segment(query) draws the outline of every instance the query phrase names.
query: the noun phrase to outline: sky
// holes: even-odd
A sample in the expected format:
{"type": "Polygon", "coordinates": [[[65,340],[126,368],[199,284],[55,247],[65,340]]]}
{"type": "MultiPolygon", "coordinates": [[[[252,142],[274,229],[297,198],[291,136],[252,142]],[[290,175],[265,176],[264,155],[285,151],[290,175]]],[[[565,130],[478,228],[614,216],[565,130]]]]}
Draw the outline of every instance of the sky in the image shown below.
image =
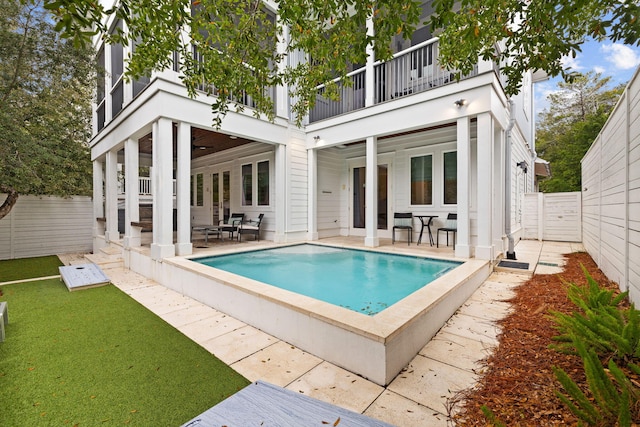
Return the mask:
{"type": "MultiPolygon", "coordinates": [[[[582,51],[574,58],[566,58],[564,66],[569,66],[573,70],[582,73],[586,73],[592,70],[602,73],[603,77],[610,76],[611,80],[609,84],[611,88],[621,83],[627,83],[640,65],[640,48],[636,46],[630,46],[609,41],[602,42],[590,41],[582,45],[582,51]]],[[[535,108],[537,114],[549,106],[546,96],[550,93],[558,90],[557,82],[561,80],[560,76],[540,83],[536,83],[534,87],[535,93],[535,108]]]]}

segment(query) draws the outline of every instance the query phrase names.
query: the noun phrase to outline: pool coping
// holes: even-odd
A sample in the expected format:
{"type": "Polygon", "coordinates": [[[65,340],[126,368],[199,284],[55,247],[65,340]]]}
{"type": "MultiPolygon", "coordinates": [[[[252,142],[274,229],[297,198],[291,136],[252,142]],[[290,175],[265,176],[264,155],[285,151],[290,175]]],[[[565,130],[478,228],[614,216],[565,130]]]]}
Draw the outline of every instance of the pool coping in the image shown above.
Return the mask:
{"type": "MultiPolygon", "coordinates": [[[[391,381],[435,334],[486,278],[492,272],[489,261],[438,257],[367,248],[375,252],[406,255],[417,257],[458,261],[462,264],[374,316],[370,316],[192,261],[202,255],[164,259],[158,279],[163,285],[215,308],[313,354],[383,385],[391,381]]],[[[249,251],[246,247],[216,252],[221,255],[249,251]]],[[[309,242],[313,244],[362,250],[348,245],[340,245],[309,242]]],[[[294,246],[299,243],[274,244],[268,247],[294,246]]]]}

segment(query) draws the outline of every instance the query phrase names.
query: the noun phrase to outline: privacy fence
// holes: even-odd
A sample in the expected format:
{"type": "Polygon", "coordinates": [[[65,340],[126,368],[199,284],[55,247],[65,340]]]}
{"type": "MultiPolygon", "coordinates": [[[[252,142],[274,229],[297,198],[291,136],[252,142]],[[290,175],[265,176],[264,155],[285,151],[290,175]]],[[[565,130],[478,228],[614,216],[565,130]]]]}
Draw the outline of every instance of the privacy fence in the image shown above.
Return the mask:
{"type": "MultiPolygon", "coordinates": [[[[45,196],[40,197],[32,196],[20,196],[9,215],[0,220],[0,259],[9,259],[41,256],[75,252],[89,252],[92,248],[92,235],[93,219],[92,202],[91,197],[76,197],[64,198],[45,196]]],[[[6,195],[0,193],[0,200],[4,201],[6,195]]]]}
{"type": "Polygon", "coordinates": [[[640,84],[639,69],[631,80],[607,122],[582,161],[583,235],[583,242],[586,249],[609,279],[617,282],[621,289],[630,291],[631,298],[636,304],[640,304],[640,84]]]}
{"type": "Polygon", "coordinates": [[[551,193],[539,193],[528,193],[524,195],[524,211],[522,223],[524,239],[572,242],[582,242],[581,213],[581,192],[551,193]]]}

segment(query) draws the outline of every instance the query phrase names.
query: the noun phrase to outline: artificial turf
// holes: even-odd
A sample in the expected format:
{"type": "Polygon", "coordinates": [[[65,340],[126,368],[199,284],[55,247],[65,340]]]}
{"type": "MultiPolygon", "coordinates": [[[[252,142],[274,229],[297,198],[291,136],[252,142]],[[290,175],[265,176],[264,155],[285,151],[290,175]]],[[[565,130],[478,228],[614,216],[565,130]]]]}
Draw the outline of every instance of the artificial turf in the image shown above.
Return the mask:
{"type": "Polygon", "coordinates": [[[184,423],[247,385],[248,381],[212,355],[112,285],[69,293],[59,278],[1,286],[3,294],[0,301],[8,301],[10,323],[6,329],[6,341],[0,344],[0,425],[7,426],[86,426],[109,425],[174,426],[184,423]]]}
{"type": "Polygon", "coordinates": [[[35,278],[50,276],[59,274],[58,267],[64,265],[56,255],[50,256],[5,260],[0,261],[0,283],[5,282],[35,278]]]}

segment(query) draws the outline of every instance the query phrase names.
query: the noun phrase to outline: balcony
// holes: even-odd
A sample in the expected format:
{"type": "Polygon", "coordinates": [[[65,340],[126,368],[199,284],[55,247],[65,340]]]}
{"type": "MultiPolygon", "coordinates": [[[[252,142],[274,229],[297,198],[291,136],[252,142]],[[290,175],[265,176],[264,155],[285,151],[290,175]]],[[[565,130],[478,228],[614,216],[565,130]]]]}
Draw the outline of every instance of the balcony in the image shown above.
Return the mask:
{"type": "MultiPolygon", "coordinates": [[[[375,63],[373,69],[374,76],[373,97],[374,104],[385,102],[430,90],[456,82],[455,77],[455,70],[446,70],[439,66],[438,59],[438,39],[431,39],[396,54],[390,61],[375,63]]],[[[350,81],[348,85],[336,80],[341,98],[337,102],[324,96],[325,87],[319,85],[316,100],[316,104],[309,114],[309,123],[315,122],[364,108],[366,100],[366,71],[365,66],[347,75],[350,81]]],[[[472,72],[462,77],[464,79],[478,75],[477,65],[472,72]]]]}

